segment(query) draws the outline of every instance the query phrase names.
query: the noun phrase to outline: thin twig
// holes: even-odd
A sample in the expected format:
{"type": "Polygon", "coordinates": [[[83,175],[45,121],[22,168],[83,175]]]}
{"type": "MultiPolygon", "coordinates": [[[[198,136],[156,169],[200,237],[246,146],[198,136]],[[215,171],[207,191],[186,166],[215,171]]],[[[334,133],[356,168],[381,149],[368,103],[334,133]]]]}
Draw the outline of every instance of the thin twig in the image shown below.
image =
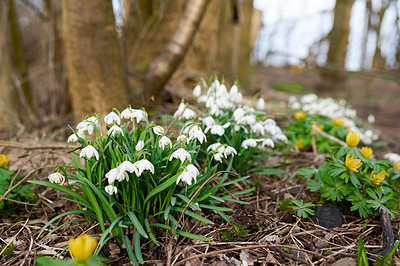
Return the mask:
{"type": "Polygon", "coordinates": [[[343,146],[347,146],[347,144],[341,140],[327,133],[320,129],[316,126],[312,126],[312,130],[314,130],[323,136],[343,146]]]}
{"type": "Polygon", "coordinates": [[[22,228],[16,233],[5,247],[4,246],[0,252],[0,257],[7,248],[15,239],[19,234],[26,226],[27,222],[28,224],[29,219],[30,218],[28,218],[22,228]]]}
{"type": "MultiPolygon", "coordinates": [[[[38,145],[34,146],[29,144],[25,145],[21,143],[10,141],[0,141],[0,146],[5,147],[15,148],[28,150],[47,149],[64,149],[68,147],[65,145],[38,145]]],[[[78,148],[74,146],[70,146],[69,148],[76,149],[74,148],[78,148]]]]}

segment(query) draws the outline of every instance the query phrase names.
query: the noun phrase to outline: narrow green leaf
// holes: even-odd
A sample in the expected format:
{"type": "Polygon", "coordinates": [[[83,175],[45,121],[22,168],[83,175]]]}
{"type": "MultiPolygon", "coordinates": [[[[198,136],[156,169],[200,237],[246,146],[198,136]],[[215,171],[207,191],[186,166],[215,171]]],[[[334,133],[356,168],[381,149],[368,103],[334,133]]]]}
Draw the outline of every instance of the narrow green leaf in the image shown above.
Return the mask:
{"type": "Polygon", "coordinates": [[[138,266],[139,265],[137,259],[135,258],[134,251],[133,251],[131,242],[128,237],[127,235],[123,235],[123,239],[125,244],[128,255],[128,256],[130,260],[133,264],[138,266]]]}
{"type": "Polygon", "coordinates": [[[131,211],[130,211],[126,213],[136,229],[143,237],[148,238],[148,236],[145,231],[142,225],[139,221],[135,214],[131,211]]]}
{"type": "Polygon", "coordinates": [[[143,205],[145,205],[150,198],[157,194],[166,189],[172,185],[175,184],[178,177],[178,174],[170,178],[164,182],[160,185],[153,189],[148,195],[144,201],[143,205]]]}
{"type": "Polygon", "coordinates": [[[211,241],[214,239],[207,237],[201,236],[194,234],[186,232],[181,230],[177,230],[177,233],[182,236],[193,239],[201,241],[211,241]]]}
{"type": "Polygon", "coordinates": [[[140,238],[140,234],[137,229],[136,231],[135,229],[134,238],[134,249],[136,257],[139,263],[142,264],[144,260],[143,259],[141,251],[140,238]]]}
{"type": "Polygon", "coordinates": [[[234,209],[222,207],[210,205],[203,204],[199,204],[199,207],[202,208],[214,210],[223,211],[231,211],[234,209]]]}
{"type": "MultiPolygon", "coordinates": [[[[187,215],[202,222],[209,224],[215,224],[212,221],[195,213],[188,210],[186,210],[185,213],[185,215],[187,215]]],[[[171,209],[177,211],[181,213],[183,212],[183,208],[179,207],[174,207],[171,209]]]]}
{"type": "Polygon", "coordinates": [[[145,218],[145,227],[150,238],[157,246],[160,246],[160,244],[159,244],[151,230],[151,228],[149,222],[147,218],[145,218]]]}

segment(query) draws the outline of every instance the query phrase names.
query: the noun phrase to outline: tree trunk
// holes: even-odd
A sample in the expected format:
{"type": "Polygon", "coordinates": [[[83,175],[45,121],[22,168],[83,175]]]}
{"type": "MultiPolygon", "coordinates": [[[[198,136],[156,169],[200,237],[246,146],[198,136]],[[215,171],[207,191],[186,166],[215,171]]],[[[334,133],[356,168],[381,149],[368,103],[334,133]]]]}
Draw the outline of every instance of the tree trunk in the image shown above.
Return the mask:
{"type": "Polygon", "coordinates": [[[191,44],[206,10],[209,0],[188,0],[183,14],[174,35],[163,53],[150,64],[146,72],[145,77],[143,90],[144,92],[144,99],[146,103],[152,96],[157,100],[163,88],[182,61],[191,44]]]}
{"type": "Polygon", "coordinates": [[[354,1],[355,0],[341,0],[336,2],[334,13],[334,20],[333,27],[331,31],[328,36],[329,43],[329,47],[325,69],[321,70],[321,75],[324,80],[334,85],[334,83],[339,83],[343,81],[345,77],[343,73],[346,57],[348,43],[349,31],[350,25],[349,24],[351,15],[351,11],[354,1]]]}
{"type": "Polygon", "coordinates": [[[74,113],[75,121],[79,121],[94,112],[104,114],[110,111],[115,107],[121,109],[126,107],[128,103],[125,85],[125,78],[122,60],[117,35],[115,28],[115,20],[111,1],[98,1],[62,0],[63,24],[63,38],[65,42],[69,87],[74,113]]]}

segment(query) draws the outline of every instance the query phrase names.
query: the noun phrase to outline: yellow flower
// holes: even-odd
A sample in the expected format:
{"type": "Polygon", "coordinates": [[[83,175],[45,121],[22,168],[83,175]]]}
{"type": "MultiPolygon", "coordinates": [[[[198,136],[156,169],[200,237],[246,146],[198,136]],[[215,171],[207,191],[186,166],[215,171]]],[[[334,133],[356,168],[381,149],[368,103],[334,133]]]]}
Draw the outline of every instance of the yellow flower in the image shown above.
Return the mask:
{"type": "Polygon", "coordinates": [[[387,172],[383,171],[376,175],[374,175],[374,171],[372,171],[370,177],[370,179],[374,185],[378,185],[385,179],[386,173],[387,172]]]}
{"type": "Polygon", "coordinates": [[[339,117],[335,117],[331,122],[338,126],[341,126],[345,124],[345,123],[344,119],[339,117]]]}
{"type": "Polygon", "coordinates": [[[86,263],[88,259],[92,256],[97,246],[97,240],[89,235],[88,234],[84,234],[82,235],[81,235],[75,239],[74,238],[70,238],[69,243],[69,249],[72,256],[77,262],[82,264],[86,263]]]}
{"type": "Polygon", "coordinates": [[[400,160],[396,162],[394,166],[394,168],[399,169],[400,169],[400,160]]]}
{"type": "Polygon", "coordinates": [[[349,132],[347,136],[346,137],[346,142],[349,147],[356,147],[358,144],[360,140],[360,136],[357,133],[353,132],[349,132]]]}
{"type": "Polygon", "coordinates": [[[361,152],[362,155],[367,159],[369,159],[373,154],[373,150],[371,148],[367,147],[362,147],[361,152]]]}
{"type": "Polygon", "coordinates": [[[354,172],[358,172],[358,167],[359,169],[362,165],[363,164],[360,159],[354,159],[354,156],[350,156],[348,153],[345,160],[345,164],[348,169],[354,172]]]}
{"type": "Polygon", "coordinates": [[[302,139],[298,140],[295,146],[295,149],[298,150],[304,150],[304,144],[303,146],[304,141],[305,140],[302,139]]]}
{"type": "Polygon", "coordinates": [[[4,154],[0,154],[0,167],[6,168],[8,165],[10,157],[10,155],[5,156],[4,154]]]}
{"type": "Polygon", "coordinates": [[[301,120],[305,119],[307,115],[303,112],[301,111],[299,111],[295,113],[295,117],[297,120],[301,120]]]}
{"type": "MultiPolygon", "coordinates": [[[[324,125],[320,124],[322,125],[317,125],[316,122],[313,121],[312,123],[312,127],[316,127],[320,129],[322,132],[324,128],[324,125]]],[[[317,130],[313,130],[313,132],[312,133],[316,135],[318,134],[318,131],[317,130]]]]}

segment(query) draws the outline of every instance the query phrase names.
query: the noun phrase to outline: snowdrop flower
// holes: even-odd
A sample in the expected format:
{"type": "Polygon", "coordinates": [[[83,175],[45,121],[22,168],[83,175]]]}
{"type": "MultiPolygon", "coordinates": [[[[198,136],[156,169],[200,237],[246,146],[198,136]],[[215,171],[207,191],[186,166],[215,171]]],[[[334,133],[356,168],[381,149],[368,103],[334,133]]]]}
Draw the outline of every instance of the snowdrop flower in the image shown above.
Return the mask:
{"type": "Polygon", "coordinates": [[[100,125],[99,124],[98,118],[94,116],[92,116],[79,123],[78,124],[76,128],[77,129],[79,133],[84,133],[82,132],[87,131],[89,135],[91,135],[95,129],[99,128],[100,125]]]}
{"type": "Polygon", "coordinates": [[[99,160],[99,156],[98,151],[91,145],[89,145],[85,147],[81,150],[79,157],[80,156],[81,158],[85,158],[84,157],[88,159],[93,158],[91,157],[96,157],[96,160],[99,160]]]}
{"type": "Polygon", "coordinates": [[[121,112],[121,118],[126,119],[131,119],[132,115],[132,109],[129,107],[127,108],[121,112]]]}
{"type": "Polygon", "coordinates": [[[192,119],[196,117],[196,113],[192,110],[188,108],[185,109],[186,105],[182,102],[181,102],[178,108],[178,110],[174,113],[174,117],[180,116],[184,119],[192,119]]]}
{"type": "Polygon", "coordinates": [[[275,141],[276,140],[281,141],[287,143],[288,139],[287,138],[284,134],[280,133],[277,134],[272,137],[275,141]]]}
{"type": "Polygon", "coordinates": [[[114,137],[115,135],[119,135],[120,134],[124,135],[122,130],[118,125],[114,125],[109,129],[107,134],[110,135],[112,135],[114,137]]]}
{"type": "Polygon", "coordinates": [[[230,155],[232,154],[237,155],[237,153],[236,149],[230,146],[227,146],[224,151],[224,157],[226,158],[230,155]]]}
{"type": "Polygon", "coordinates": [[[198,97],[201,95],[201,87],[202,86],[198,85],[193,89],[193,96],[197,98],[198,97]]]}
{"type": "Polygon", "coordinates": [[[197,139],[202,145],[203,141],[207,142],[206,136],[201,130],[200,128],[200,130],[192,131],[189,132],[189,138],[187,139],[187,143],[188,143],[192,140],[197,139]]]}
{"type": "Polygon", "coordinates": [[[272,139],[268,138],[264,140],[263,139],[262,146],[263,147],[267,146],[268,147],[274,148],[274,143],[272,139]]]}
{"type": "Polygon", "coordinates": [[[191,173],[190,173],[186,170],[184,170],[178,177],[176,183],[178,184],[181,180],[186,183],[190,186],[192,183],[192,181],[193,177],[191,173]]]}
{"type": "Polygon", "coordinates": [[[121,163],[118,167],[119,170],[123,172],[127,172],[132,173],[135,171],[136,167],[135,168],[134,164],[129,161],[125,161],[121,163]]]}
{"type": "Polygon", "coordinates": [[[190,155],[185,149],[181,148],[172,153],[169,159],[169,161],[172,161],[172,159],[176,158],[180,158],[182,165],[186,159],[187,160],[191,161],[191,157],[190,155]]]}
{"type": "Polygon", "coordinates": [[[159,140],[159,147],[163,149],[164,151],[165,146],[168,146],[169,145],[171,149],[172,147],[172,143],[170,139],[168,137],[164,136],[159,140]]]}
{"type": "Polygon", "coordinates": [[[117,187],[112,185],[109,185],[105,187],[105,191],[110,195],[115,194],[117,194],[117,187]]]}
{"type": "Polygon", "coordinates": [[[120,117],[114,112],[113,111],[111,112],[107,115],[104,118],[104,122],[109,125],[112,124],[117,123],[115,124],[120,125],[120,121],[121,121],[120,117]]]}
{"type": "Polygon", "coordinates": [[[136,122],[138,123],[145,119],[146,118],[146,114],[143,110],[137,109],[132,109],[131,118],[133,122],[134,117],[135,119],[136,117],[136,122]]]}
{"type": "Polygon", "coordinates": [[[218,151],[220,153],[224,153],[225,149],[225,146],[220,143],[213,143],[215,144],[211,144],[207,149],[207,151],[213,150],[214,151],[218,151]]]}
{"type": "Polygon", "coordinates": [[[203,96],[199,96],[197,100],[198,103],[206,103],[208,98],[207,97],[206,95],[201,95],[203,96]]]}
{"type": "Polygon", "coordinates": [[[265,102],[263,98],[261,97],[257,102],[257,109],[260,110],[264,110],[265,106],[265,102]]]}
{"type": "Polygon", "coordinates": [[[55,173],[49,174],[48,178],[51,183],[60,184],[58,185],[63,185],[63,184],[65,180],[65,179],[64,175],[61,174],[57,172],[58,173],[55,173]]]}
{"type": "Polygon", "coordinates": [[[188,140],[187,139],[186,135],[179,135],[177,139],[177,142],[180,143],[184,143],[188,140]]]}
{"type": "Polygon", "coordinates": [[[256,119],[255,115],[251,115],[253,114],[249,115],[246,115],[241,118],[238,122],[238,123],[242,123],[250,125],[252,125],[256,123],[256,119]]]}
{"type": "Polygon", "coordinates": [[[261,124],[263,123],[258,122],[252,125],[251,126],[251,130],[250,130],[252,133],[256,133],[257,135],[257,133],[261,135],[264,135],[265,133],[265,129],[263,125],[261,124]]]}
{"type": "Polygon", "coordinates": [[[400,155],[395,153],[388,153],[383,156],[383,157],[391,162],[392,165],[396,164],[396,161],[397,163],[400,159],[400,155]]]}
{"type": "Polygon", "coordinates": [[[239,93],[239,89],[238,89],[237,85],[234,84],[231,88],[229,94],[235,96],[239,93]]]}
{"type": "Polygon", "coordinates": [[[252,139],[247,139],[243,141],[241,147],[245,149],[248,149],[248,147],[256,147],[257,145],[257,144],[256,140],[252,139]]]}
{"type": "Polygon", "coordinates": [[[206,134],[211,128],[211,134],[216,135],[222,136],[223,135],[225,131],[223,127],[224,126],[218,125],[213,125],[213,126],[206,128],[205,130],[206,134]]]}
{"type": "Polygon", "coordinates": [[[118,168],[114,168],[112,169],[108,172],[107,172],[105,176],[108,180],[109,184],[111,184],[116,180],[118,173],[119,175],[119,170],[118,168]]]}
{"type": "Polygon", "coordinates": [[[143,160],[138,161],[133,164],[135,168],[135,172],[138,177],[142,174],[144,170],[149,170],[153,175],[154,173],[154,166],[151,162],[146,159],[141,159],[143,160]]]}
{"type": "Polygon", "coordinates": [[[78,132],[71,134],[68,138],[67,143],[74,143],[78,141],[78,137],[83,138],[84,136],[84,135],[78,132]]]}
{"type": "Polygon", "coordinates": [[[224,157],[222,153],[215,153],[214,156],[214,160],[218,161],[218,162],[222,163],[222,158],[224,157]]]}
{"type": "Polygon", "coordinates": [[[164,135],[164,128],[160,126],[156,126],[154,127],[153,128],[153,132],[157,135],[164,135]]]}
{"type": "Polygon", "coordinates": [[[199,174],[199,171],[193,164],[189,164],[186,168],[186,169],[194,178],[196,183],[196,178],[199,174]]]}
{"type": "Polygon", "coordinates": [[[245,112],[242,108],[238,108],[234,111],[233,116],[236,122],[240,121],[245,114],[245,112]]]}
{"type": "Polygon", "coordinates": [[[371,125],[372,124],[375,122],[375,118],[374,115],[370,114],[368,117],[368,121],[371,125]]]}
{"type": "Polygon", "coordinates": [[[136,151],[139,151],[143,149],[144,147],[144,142],[145,141],[142,140],[138,141],[138,142],[135,147],[136,151]]]}
{"type": "Polygon", "coordinates": [[[214,125],[215,125],[215,119],[214,121],[213,117],[209,116],[205,118],[204,118],[202,122],[202,124],[206,126],[206,127],[210,127],[214,125]]]}

